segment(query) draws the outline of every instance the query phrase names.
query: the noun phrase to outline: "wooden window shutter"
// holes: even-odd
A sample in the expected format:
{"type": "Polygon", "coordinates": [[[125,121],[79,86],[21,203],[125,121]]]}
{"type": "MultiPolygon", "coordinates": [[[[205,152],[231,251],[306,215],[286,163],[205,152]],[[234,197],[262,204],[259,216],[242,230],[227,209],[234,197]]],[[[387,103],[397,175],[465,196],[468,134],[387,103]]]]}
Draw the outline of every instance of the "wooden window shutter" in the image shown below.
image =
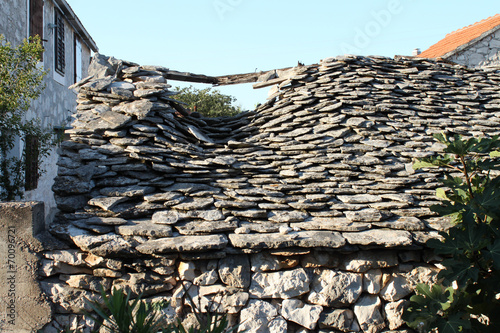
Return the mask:
{"type": "Polygon", "coordinates": [[[39,142],[38,138],[34,135],[26,135],[25,142],[25,179],[25,190],[33,190],[37,188],[39,175],[38,169],[39,169],[38,163],[39,155],[39,142]]]}
{"type": "Polygon", "coordinates": [[[55,15],[55,22],[56,26],[55,31],[56,31],[55,36],[55,67],[56,71],[63,75],[65,72],[65,35],[64,20],[63,16],[60,11],[56,8],[55,15]]]}
{"type": "MultiPolygon", "coordinates": [[[[42,41],[43,39],[43,26],[44,22],[43,17],[43,10],[44,0],[29,0],[29,37],[39,36],[42,41]]],[[[40,60],[43,61],[43,51],[40,55],[40,60]]]]}
{"type": "Polygon", "coordinates": [[[30,0],[29,17],[30,17],[29,28],[29,35],[34,36],[39,35],[42,40],[43,38],[43,8],[44,0],[30,0]]]}

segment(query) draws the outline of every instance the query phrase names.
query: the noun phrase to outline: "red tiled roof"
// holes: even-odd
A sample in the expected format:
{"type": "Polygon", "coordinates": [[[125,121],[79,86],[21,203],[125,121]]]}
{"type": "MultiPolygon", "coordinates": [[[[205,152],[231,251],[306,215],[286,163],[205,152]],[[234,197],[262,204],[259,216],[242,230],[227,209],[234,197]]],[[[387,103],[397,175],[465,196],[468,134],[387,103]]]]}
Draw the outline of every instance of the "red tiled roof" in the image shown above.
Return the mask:
{"type": "Polygon", "coordinates": [[[418,57],[431,58],[440,57],[477,38],[496,27],[500,24],[500,14],[497,14],[488,18],[468,26],[447,34],[444,38],[421,53],[418,57]]]}

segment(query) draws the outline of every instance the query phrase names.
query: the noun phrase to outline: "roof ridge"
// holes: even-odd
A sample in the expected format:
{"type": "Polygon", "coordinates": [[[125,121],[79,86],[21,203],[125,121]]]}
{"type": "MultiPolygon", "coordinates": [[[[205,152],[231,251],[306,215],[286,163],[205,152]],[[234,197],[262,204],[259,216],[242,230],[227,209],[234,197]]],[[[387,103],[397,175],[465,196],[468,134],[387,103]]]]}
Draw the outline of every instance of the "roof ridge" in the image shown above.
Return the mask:
{"type": "Polygon", "coordinates": [[[460,28],[445,35],[445,37],[447,37],[454,34],[471,28],[482,23],[486,23],[486,21],[488,21],[498,16],[499,17],[500,17],[500,13],[498,13],[489,17],[476,22],[464,27],[460,28]]]}

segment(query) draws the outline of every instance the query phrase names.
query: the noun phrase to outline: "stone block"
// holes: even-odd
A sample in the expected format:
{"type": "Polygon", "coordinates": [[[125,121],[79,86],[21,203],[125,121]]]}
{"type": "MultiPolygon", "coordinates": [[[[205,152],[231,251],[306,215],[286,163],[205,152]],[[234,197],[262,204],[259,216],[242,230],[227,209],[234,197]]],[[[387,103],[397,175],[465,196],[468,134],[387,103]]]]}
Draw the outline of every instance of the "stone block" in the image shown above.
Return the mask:
{"type": "Polygon", "coordinates": [[[496,48],[500,48],[500,39],[496,38],[494,38],[489,41],[489,46],[492,47],[496,48]]]}
{"type": "Polygon", "coordinates": [[[150,240],[136,247],[138,251],[144,254],[162,253],[183,252],[198,252],[212,250],[216,250],[225,248],[228,241],[226,235],[206,235],[202,236],[181,236],[165,238],[161,238],[156,240],[150,240]]]}
{"type": "Polygon", "coordinates": [[[409,303],[407,300],[398,300],[400,301],[387,303],[384,308],[385,314],[386,319],[388,323],[389,329],[393,330],[397,329],[402,326],[406,322],[402,318],[403,313],[405,308],[408,307],[409,303]]]}
{"type": "Polygon", "coordinates": [[[412,244],[412,235],[410,232],[401,230],[381,229],[373,229],[354,233],[349,233],[345,232],[341,234],[347,241],[350,245],[377,245],[387,247],[407,246],[412,244]]]}
{"type": "Polygon", "coordinates": [[[386,325],[384,319],[380,310],[381,310],[382,303],[378,296],[374,295],[365,295],[360,298],[356,303],[353,308],[356,318],[363,332],[370,333],[377,333],[381,331],[386,325]]]}
{"type": "Polygon", "coordinates": [[[292,321],[310,330],[314,330],[316,326],[323,308],[322,306],[314,305],[310,305],[303,302],[297,299],[285,299],[282,303],[282,307],[281,312],[283,317],[287,320],[292,321]]]}
{"type": "Polygon", "coordinates": [[[322,328],[336,329],[345,332],[349,331],[353,323],[354,319],[354,313],[349,309],[329,309],[322,312],[319,321],[319,327],[322,328]]]}
{"type": "Polygon", "coordinates": [[[299,246],[297,247],[311,248],[318,247],[337,248],[341,247],[345,244],[345,240],[338,232],[328,231],[300,231],[286,234],[275,233],[265,234],[230,234],[229,239],[232,245],[239,248],[266,249],[272,249],[299,246]]]}
{"type": "Polygon", "coordinates": [[[249,294],[238,288],[234,288],[218,284],[220,285],[203,286],[199,287],[199,294],[193,298],[193,303],[200,307],[200,311],[203,313],[223,313],[236,314],[246,305],[249,299],[249,294]]]}
{"type": "Polygon", "coordinates": [[[220,278],[224,284],[232,287],[241,288],[248,288],[250,284],[250,263],[247,255],[232,255],[224,258],[219,261],[218,270],[220,278]]]}
{"type": "Polygon", "coordinates": [[[307,268],[308,267],[314,268],[323,267],[330,268],[334,268],[339,266],[340,260],[341,255],[337,253],[318,250],[315,249],[314,251],[301,257],[300,261],[302,266],[307,268]]]}
{"type": "Polygon", "coordinates": [[[261,300],[250,300],[245,308],[243,308],[240,313],[240,325],[238,328],[238,332],[273,333],[282,333],[287,331],[287,321],[280,315],[279,315],[277,307],[269,302],[261,300]]]}
{"type": "Polygon", "coordinates": [[[355,303],[360,296],[363,290],[362,274],[338,271],[329,269],[320,268],[314,270],[311,286],[311,290],[307,296],[307,301],[312,304],[322,305],[328,307],[337,307],[348,306],[355,303]]]}
{"type": "Polygon", "coordinates": [[[399,274],[393,274],[385,285],[380,292],[380,296],[385,300],[391,302],[397,301],[405,297],[411,293],[412,289],[405,275],[399,274]]]}
{"type": "Polygon", "coordinates": [[[273,272],[268,273],[260,272],[253,274],[249,291],[251,298],[277,298],[288,299],[306,294],[310,289],[310,279],[304,268],[298,268],[292,270],[273,272]]]}
{"type": "Polygon", "coordinates": [[[183,281],[189,281],[193,282],[196,277],[196,267],[194,263],[193,262],[189,262],[181,261],[178,265],[178,272],[179,278],[183,281]]]}
{"type": "Polygon", "coordinates": [[[363,278],[363,290],[371,294],[378,294],[380,291],[382,287],[381,283],[382,279],[382,271],[379,269],[373,269],[364,273],[363,278]]]}
{"type": "Polygon", "coordinates": [[[344,270],[356,272],[365,272],[371,269],[378,268],[382,268],[393,267],[398,265],[398,258],[396,252],[390,251],[361,251],[359,252],[353,253],[346,256],[340,266],[344,270]]]}
{"type": "Polygon", "coordinates": [[[267,252],[259,252],[250,256],[251,265],[251,269],[253,272],[264,271],[273,271],[292,268],[297,266],[299,263],[298,259],[291,257],[285,257],[272,255],[267,252]]]}

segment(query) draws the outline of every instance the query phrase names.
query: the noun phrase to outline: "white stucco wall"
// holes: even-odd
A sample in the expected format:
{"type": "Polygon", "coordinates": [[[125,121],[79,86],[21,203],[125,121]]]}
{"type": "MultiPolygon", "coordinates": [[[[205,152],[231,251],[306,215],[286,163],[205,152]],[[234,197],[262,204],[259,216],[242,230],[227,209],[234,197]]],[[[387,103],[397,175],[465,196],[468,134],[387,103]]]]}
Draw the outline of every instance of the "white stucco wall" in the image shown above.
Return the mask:
{"type": "Polygon", "coordinates": [[[500,30],[497,30],[496,32],[484,38],[478,42],[459,52],[448,58],[448,60],[470,67],[480,67],[496,65],[500,66],[500,30]]]}
{"type": "Polygon", "coordinates": [[[26,22],[27,16],[27,2],[24,0],[2,0],[2,4],[0,7],[0,34],[4,35],[8,41],[17,46],[27,35],[27,26],[26,22]]]}
{"type": "MultiPolygon", "coordinates": [[[[75,33],[71,26],[65,20],[65,56],[66,65],[64,77],[54,72],[54,52],[55,30],[47,28],[49,23],[54,23],[55,9],[54,3],[49,0],[44,1],[44,22],[43,43],[45,50],[43,58],[43,67],[47,72],[45,79],[45,89],[42,94],[32,105],[27,114],[28,119],[39,118],[43,127],[65,126],[71,123],[71,115],[76,111],[76,93],[66,88],[74,83],[74,43],[75,33]]],[[[0,9],[0,34],[4,34],[7,40],[14,46],[18,45],[24,39],[28,37],[28,0],[3,0],[0,9]]],[[[51,189],[57,170],[57,155],[54,148],[52,153],[44,162],[44,168],[46,172],[39,180],[37,189],[25,193],[25,200],[37,200],[45,202],[45,212],[49,221],[55,213],[55,203],[51,189]]],[[[91,50],[82,42],[82,61],[83,77],[85,77],[89,66],[91,50]]],[[[24,148],[20,143],[15,153],[18,157],[24,148]]]]}

